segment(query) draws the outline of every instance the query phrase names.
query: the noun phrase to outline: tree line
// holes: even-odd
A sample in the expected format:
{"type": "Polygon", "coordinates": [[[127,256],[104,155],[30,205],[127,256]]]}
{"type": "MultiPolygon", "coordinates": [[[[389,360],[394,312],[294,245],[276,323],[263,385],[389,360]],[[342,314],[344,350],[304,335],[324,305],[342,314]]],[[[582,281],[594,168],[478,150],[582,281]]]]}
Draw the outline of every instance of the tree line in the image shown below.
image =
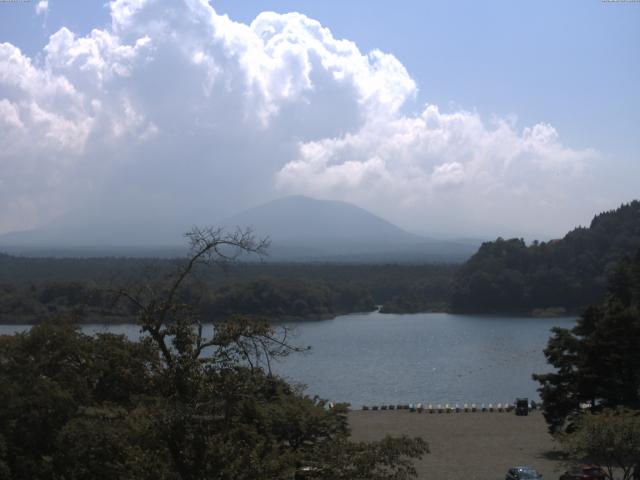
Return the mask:
{"type": "MultiPolygon", "coordinates": [[[[237,262],[232,269],[215,271],[199,270],[184,288],[183,295],[211,320],[219,320],[235,312],[273,320],[330,318],[336,315],[374,310],[377,305],[385,305],[384,311],[397,311],[400,303],[403,311],[420,311],[424,309],[440,309],[448,303],[449,288],[455,265],[430,265],[282,264],[237,262]]],[[[122,283],[134,284],[147,281],[149,277],[171,275],[179,261],[174,259],[81,258],[26,258],[0,254],[0,323],[37,323],[49,316],[58,314],[73,315],[80,321],[91,323],[132,322],[135,314],[128,305],[114,305],[113,286],[122,283]]]]}

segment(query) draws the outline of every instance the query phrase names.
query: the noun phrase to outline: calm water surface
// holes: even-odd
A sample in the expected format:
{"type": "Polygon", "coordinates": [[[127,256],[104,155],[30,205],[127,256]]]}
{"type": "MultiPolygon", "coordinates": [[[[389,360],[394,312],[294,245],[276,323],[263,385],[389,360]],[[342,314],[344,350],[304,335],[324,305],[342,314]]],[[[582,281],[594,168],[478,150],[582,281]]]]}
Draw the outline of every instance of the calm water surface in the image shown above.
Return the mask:
{"type": "MultiPolygon", "coordinates": [[[[542,352],[553,326],[569,328],[575,324],[575,318],[567,317],[547,319],[499,316],[475,316],[440,314],[383,315],[376,312],[341,316],[331,320],[301,323],[285,323],[294,333],[293,344],[313,347],[310,353],[294,355],[276,364],[273,370],[294,382],[306,384],[308,392],[335,401],[347,401],[357,408],[364,404],[401,403],[494,403],[512,401],[517,396],[537,397],[537,384],[531,380],[531,373],[550,371],[542,352]]],[[[124,334],[133,339],[139,338],[139,328],[134,325],[85,325],[82,330],[88,333],[107,331],[124,334]]],[[[29,327],[0,326],[0,333],[10,333],[29,327]]]]}

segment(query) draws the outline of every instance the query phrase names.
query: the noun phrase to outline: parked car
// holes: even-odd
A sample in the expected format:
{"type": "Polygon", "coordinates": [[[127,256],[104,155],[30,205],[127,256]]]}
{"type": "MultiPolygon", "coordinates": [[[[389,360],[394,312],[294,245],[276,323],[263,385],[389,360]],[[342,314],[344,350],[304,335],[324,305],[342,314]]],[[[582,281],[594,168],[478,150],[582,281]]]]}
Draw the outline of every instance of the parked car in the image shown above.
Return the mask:
{"type": "Polygon", "coordinates": [[[529,411],[529,405],[528,398],[516,398],[515,405],[515,414],[520,416],[524,416],[528,415],[529,411]]]}
{"type": "Polygon", "coordinates": [[[536,470],[529,466],[517,466],[509,469],[505,478],[505,480],[539,480],[543,478],[536,470]]]}
{"type": "Polygon", "coordinates": [[[581,465],[573,468],[565,472],[560,478],[560,480],[605,480],[606,478],[605,472],[599,467],[594,465],[581,465]]]}

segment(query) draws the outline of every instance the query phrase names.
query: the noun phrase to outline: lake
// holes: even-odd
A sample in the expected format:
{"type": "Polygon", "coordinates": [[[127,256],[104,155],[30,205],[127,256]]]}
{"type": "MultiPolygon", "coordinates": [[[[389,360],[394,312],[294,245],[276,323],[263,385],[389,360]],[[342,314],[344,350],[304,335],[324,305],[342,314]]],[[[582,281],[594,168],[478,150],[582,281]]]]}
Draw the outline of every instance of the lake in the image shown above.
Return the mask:
{"type": "MultiPolygon", "coordinates": [[[[300,346],[312,346],[312,352],[294,355],[275,364],[273,370],[294,382],[307,384],[308,392],[335,401],[348,401],[355,409],[364,405],[410,403],[497,403],[512,402],[517,395],[537,399],[536,385],[530,374],[550,371],[542,351],[554,326],[570,328],[575,324],[575,317],[541,318],[498,316],[456,315],[437,313],[393,315],[373,312],[340,316],[332,320],[282,324],[294,330],[293,343],[300,346]]],[[[122,333],[134,339],[139,337],[139,328],[134,325],[85,325],[82,330],[88,333],[107,330],[116,333],[122,333]]],[[[0,334],[15,332],[29,327],[0,325],[0,334]]]]}

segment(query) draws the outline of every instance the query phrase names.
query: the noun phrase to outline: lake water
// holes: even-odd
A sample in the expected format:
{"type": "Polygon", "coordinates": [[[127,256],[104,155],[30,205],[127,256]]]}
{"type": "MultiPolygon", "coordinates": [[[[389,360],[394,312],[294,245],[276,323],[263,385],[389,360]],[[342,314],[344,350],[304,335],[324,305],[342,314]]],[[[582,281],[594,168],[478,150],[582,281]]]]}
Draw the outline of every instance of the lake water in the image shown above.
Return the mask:
{"type": "MultiPolygon", "coordinates": [[[[276,364],[273,369],[292,381],[306,384],[308,392],[335,401],[348,401],[357,409],[362,405],[410,403],[503,403],[521,395],[537,400],[537,384],[531,380],[531,374],[549,371],[543,352],[553,326],[569,328],[575,324],[575,318],[564,317],[547,319],[522,317],[454,315],[438,313],[399,315],[373,313],[347,315],[324,321],[282,324],[294,330],[293,344],[313,347],[310,353],[293,355],[276,364]]],[[[116,333],[122,333],[134,339],[139,337],[139,328],[134,325],[118,325],[114,326],[86,325],[82,329],[88,333],[107,330],[116,333]]],[[[0,333],[11,333],[28,327],[0,325],[0,333]]]]}

